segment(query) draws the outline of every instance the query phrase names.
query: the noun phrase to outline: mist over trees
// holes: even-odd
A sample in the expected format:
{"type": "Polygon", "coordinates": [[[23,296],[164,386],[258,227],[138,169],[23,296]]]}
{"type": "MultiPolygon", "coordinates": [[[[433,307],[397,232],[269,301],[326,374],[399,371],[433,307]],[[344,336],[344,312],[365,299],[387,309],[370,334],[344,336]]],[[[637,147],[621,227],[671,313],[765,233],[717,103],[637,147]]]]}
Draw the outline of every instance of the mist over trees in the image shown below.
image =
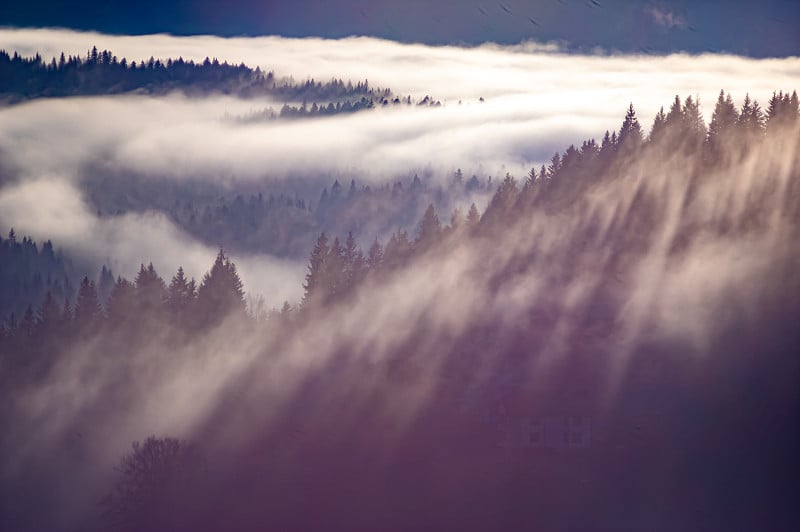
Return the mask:
{"type": "Polygon", "coordinates": [[[344,234],[350,230],[367,239],[387,235],[399,228],[413,228],[429,203],[448,209],[460,204],[480,203],[494,191],[490,176],[464,178],[459,169],[441,184],[429,177],[415,175],[386,182],[365,184],[353,178],[347,181],[334,178],[331,182],[318,184],[320,179],[309,178],[313,183],[302,191],[291,193],[288,185],[273,185],[273,192],[244,184],[241,192],[234,194],[228,189],[211,184],[179,183],[133,175],[110,177],[99,169],[90,169],[86,187],[92,206],[104,216],[119,216],[129,212],[161,211],[188,233],[211,246],[222,244],[226,249],[245,252],[257,250],[281,257],[305,258],[317,235],[323,230],[344,234]]]}
{"type": "MultiPolygon", "coordinates": [[[[301,82],[290,79],[278,79],[273,72],[264,72],[257,66],[254,70],[243,63],[235,65],[208,58],[199,63],[181,58],[164,60],[152,58],[138,61],[119,58],[109,50],[98,50],[95,45],[84,57],[61,54],[47,62],[38,54],[28,58],[0,49],[0,103],[4,100],[13,103],[35,98],[102,95],[132,93],[147,94],[163,94],[173,91],[182,91],[188,95],[225,94],[246,98],[269,96],[286,103],[277,111],[269,108],[236,118],[244,123],[268,119],[313,117],[355,112],[380,106],[399,105],[412,105],[411,96],[394,95],[391,90],[371,87],[368,80],[354,82],[338,79],[322,82],[311,79],[301,82]]],[[[413,104],[419,106],[440,106],[440,102],[427,96],[413,104]]]]}
{"type": "MultiPolygon", "coordinates": [[[[21,529],[68,528],[81,524],[138,529],[288,529],[409,530],[427,526],[465,529],[692,529],[699,523],[787,530],[797,521],[789,494],[796,480],[792,458],[796,450],[798,309],[800,238],[800,112],[796,93],[775,92],[765,110],[747,97],[739,110],[722,91],[706,126],[696,99],[678,97],[655,117],[649,133],[631,103],[618,130],[567,148],[524,176],[504,175],[482,213],[474,202],[443,212],[415,178],[410,185],[390,185],[375,191],[336,183],[312,205],[296,198],[252,196],[197,204],[177,200],[169,213],[188,227],[211,212],[203,226],[241,236],[263,227],[270,216],[302,220],[304,235],[312,234],[302,298],[266,313],[246,312],[244,283],[222,249],[202,280],[188,279],[181,268],[166,278],[144,263],[130,283],[103,268],[99,280],[82,278],[72,307],[43,280],[40,288],[17,289],[42,299],[18,320],[7,319],[0,340],[0,386],[19,403],[3,403],[0,420],[17,431],[0,441],[0,454],[51,466],[8,473],[0,489],[4,517],[21,529]],[[79,473],[91,485],[81,503],[59,502],[51,520],[26,506],[18,482],[54,501],[64,494],[59,478],[79,473]],[[375,217],[385,224],[396,219],[377,210],[393,203],[416,218],[383,232],[359,233],[375,217]],[[76,397],[76,391],[89,380],[93,393],[76,397]],[[543,434],[558,425],[557,443],[543,434]],[[37,439],[42,423],[49,423],[48,436],[37,439]],[[118,464],[116,473],[96,465],[118,464]],[[36,444],[22,451],[27,436],[36,444]]],[[[1,243],[3,273],[17,286],[31,264],[57,275],[52,249],[11,235],[1,243]]],[[[465,184],[459,169],[451,187],[484,186],[465,184]]]]}
{"type": "Polygon", "coordinates": [[[65,298],[74,298],[76,287],[74,283],[75,277],[71,263],[61,253],[56,251],[49,239],[40,247],[33,240],[26,236],[18,240],[15,231],[11,228],[6,239],[0,236],[0,307],[0,315],[17,323],[29,305],[36,305],[48,293],[59,302],[63,302],[65,298]]]}

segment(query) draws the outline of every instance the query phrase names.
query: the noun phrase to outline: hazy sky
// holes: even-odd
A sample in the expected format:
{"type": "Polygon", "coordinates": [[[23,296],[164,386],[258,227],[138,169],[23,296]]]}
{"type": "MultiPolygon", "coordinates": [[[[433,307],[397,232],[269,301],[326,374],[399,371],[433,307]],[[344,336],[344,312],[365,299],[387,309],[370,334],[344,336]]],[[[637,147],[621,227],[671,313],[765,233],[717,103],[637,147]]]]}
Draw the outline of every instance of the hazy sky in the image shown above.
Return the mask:
{"type": "Polygon", "coordinates": [[[39,0],[27,2],[3,2],[0,6],[0,25],[39,27],[52,26],[130,34],[161,32],[180,34],[316,36],[336,38],[353,35],[366,35],[402,41],[435,44],[496,42],[510,44],[528,40],[562,42],[575,49],[588,50],[596,47],[630,52],[721,51],[758,57],[797,55],[800,51],[800,2],[793,0],[729,0],[724,2],[703,0],[662,0],[637,2],[625,0],[418,0],[233,0],[222,3],[209,0],[142,0],[138,2],[83,0],[60,2],[39,0]]]}

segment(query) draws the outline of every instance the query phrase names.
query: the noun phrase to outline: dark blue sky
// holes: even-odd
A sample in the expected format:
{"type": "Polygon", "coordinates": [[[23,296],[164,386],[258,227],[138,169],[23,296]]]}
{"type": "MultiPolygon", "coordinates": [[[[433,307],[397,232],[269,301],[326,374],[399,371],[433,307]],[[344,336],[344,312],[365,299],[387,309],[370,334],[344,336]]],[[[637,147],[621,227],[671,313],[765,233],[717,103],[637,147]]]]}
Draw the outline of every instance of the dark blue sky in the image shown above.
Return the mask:
{"type": "Polygon", "coordinates": [[[487,41],[514,43],[529,39],[565,42],[575,49],[587,50],[598,46],[609,50],[657,52],[684,51],[693,52],[722,51],[758,57],[800,55],[800,0],[727,1],[683,0],[640,2],[617,0],[377,0],[293,0],[282,2],[259,0],[231,0],[223,2],[208,0],[155,0],[123,1],[116,0],[36,1],[9,0],[0,4],[0,25],[25,26],[52,26],[136,34],[159,32],[183,34],[316,36],[329,37],[368,35],[409,42],[478,44],[487,41]]]}

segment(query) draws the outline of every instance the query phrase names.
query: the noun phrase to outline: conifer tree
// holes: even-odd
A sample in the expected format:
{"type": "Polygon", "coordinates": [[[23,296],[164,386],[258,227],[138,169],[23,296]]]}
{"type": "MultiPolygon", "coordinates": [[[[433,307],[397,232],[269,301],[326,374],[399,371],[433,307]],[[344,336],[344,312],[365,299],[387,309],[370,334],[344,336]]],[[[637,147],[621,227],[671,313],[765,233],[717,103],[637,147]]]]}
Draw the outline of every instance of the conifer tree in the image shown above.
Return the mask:
{"type": "Polygon", "coordinates": [[[20,333],[25,337],[33,337],[36,329],[37,322],[32,306],[28,305],[19,326],[20,333]]]}
{"type": "Polygon", "coordinates": [[[245,315],[246,307],[244,297],[243,285],[238,275],[235,265],[226,257],[222,248],[221,248],[210,271],[206,273],[197,292],[197,302],[198,316],[201,324],[215,324],[233,313],[241,317],[245,315]]]}
{"type": "Polygon", "coordinates": [[[386,246],[385,251],[384,262],[389,269],[393,269],[405,265],[408,259],[412,256],[413,250],[412,244],[405,230],[401,230],[392,234],[386,246]]]}
{"type": "Polygon", "coordinates": [[[377,238],[376,238],[370,248],[368,253],[367,262],[367,266],[370,272],[374,272],[379,270],[382,268],[384,259],[384,253],[383,248],[377,238]]]}
{"type": "Polygon", "coordinates": [[[136,308],[136,288],[130,282],[125,279],[118,277],[116,282],[110,293],[107,305],[107,310],[109,322],[115,326],[119,326],[127,320],[135,317],[136,308]]]}
{"type": "Polygon", "coordinates": [[[708,130],[708,144],[712,155],[717,155],[721,154],[726,144],[730,142],[731,137],[739,120],[739,117],[730,94],[726,95],[724,91],[720,92],[711,120],[708,130]]]}
{"type": "Polygon", "coordinates": [[[631,103],[626,114],[617,139],[617,143],[618,147],[628,153],[636,151],[641,145],[643,141],[643,135],[632,103],[631,103]]]}
{"type": "Polygon", "coordinates": [[[344,249],[341,244],[338,237],[335,237],[329,251],[325,276],[326,295],[325,302],[328,302],[334,298],[341,296],[346,290],[346,274],[345,270],[346,264],[344,254],[344,249]]]}
{"type": "Polygon", "coordinates": [[[138,308],[141,317],[157,317],[159,316],[166,298],[166,288],[164,282],[157,273],[151,261],[146,268],[142,263],[134,282],[136,289],[136,296],[138,308]]]}
{"type": "Polygon", "coordinates": [[[654,120],[653,125],[650,132],[649,139],[651,143],[660,141],[663,137],[667,122],[666,115],[665,115],[663,106],[662,106],[656,116],[654,120]]]}
{"type": "Polygon", "coordinates": [[[561,169],[562,163],[560,152],[556,152],[551,159],[550,164],[547,169],[547,174],[548,178],[553,179],[558,173],[561,169]]]}
{"type": "Polygon", "coordinates": [[[503,223],[506,217],[511,211],[516,202],[519,195],[519,191],[516,184],[516,181],[508,172],[499,186],[492,199],[486,209],[481,221],[489,225],[503,223]]]}
{"type": "Polygon", "coordinates": [[[701,148],[706,138],[707,133],[707,129],[700,110],[699,101],[695,100],[689,95],[684,102],[683,121],[681,134],[683,144],[687,153],[695,152],[701,148]]]}
{"type": "Polygon", "coordinates": [[[352,232],[348,232],[343,253],[344,259],[344,276],[345,290],[348,291],[361,283],[365,273],[365,261],[363,253],[358,247],[352,232]]]}
{"type": "Polygon", "coordinates": [[[38,315],[38,323],[41,329],[45,331],[51,331],[59,326],[61,318],[61,309],[60,307],[53,297],[51,291],[48,290],[46,293],[39,310],[38,315]]]}
{"type": "Polygon", "coordinates": [[[537,175],[535,167],[532,167],[529,171],[526,177],[524,184],[524,188],[529,188],[533,186],[536,181],[537,177],[537,175]]]}
{"type": "Polygon", "coordinates": [[[683,127],[684,113],[679,95],[676,95],[668,113],[665,118],[665,126],[670,129],[671,133],[683,127]]]}
{"type": "Polygon", "coordinates": [[[188,310],[196,295],[195,293],[193,279],[190,283],[186,278],[183,268],[179,266],[176,275],[173,277],[167,290],[167,306],[173,316],[178,317],[184,314],[188,310]]]}
{"type": "Polygon", "coordinates": [[[328,258],[330,250],[327,237],[323,231],[318,238],[309,260],[308,272],[305,277],[304,291],[303,304],[320,304],[324,302],[325,281],[328,258]]]}
{"type": "Polygon", "coordinates": [[[438,241],[441,236],[442,228],[440,221],[435,211],[433,204],[431,202],[428,206],[420,222],[418,230],[418,234],[414,244],[416,248],[421,251],[425,251],[432,248],[438,241]]]}
{"type": "Polygon", "coordinates": [[[88,277],[84,277],[79,288],[76,302],[75,313],[75,323],[82,332],[86,332],[90,329],[97,326],[102,316],[102,309],[95,286],[94,281],[90,281],[88,277]]]}
{"type": "Polygon", "coordinates": [[[474,229],[478,224],[480,220],[480,214],[474,201],[471,205],[466,218],[466,224],[469,229],[474,229]]]}
{"type": "Polygon", "coordinates": [[[62,306],[61,319],[62,327],[66,330],[71,324],[74,318],[74,311],[71,305],[69,298],[65,298],[63,308],[62,306]]]}
{"type": "Polygon", "coordinates": [[[102,304],[106,304],[115,283],[114,275],[111,269],[103,265],[99,277],[97,284],[98,296],[102,304]]]}
{"type": "Polygon", "coordinates": [[[739,114],[738,123],[739,130],[744,134],[746,139],[749,141],[762,135],[764,131],[764,115],[757,101],[751,101],[749,94],[746,94],[741,110],[739,114]]]}

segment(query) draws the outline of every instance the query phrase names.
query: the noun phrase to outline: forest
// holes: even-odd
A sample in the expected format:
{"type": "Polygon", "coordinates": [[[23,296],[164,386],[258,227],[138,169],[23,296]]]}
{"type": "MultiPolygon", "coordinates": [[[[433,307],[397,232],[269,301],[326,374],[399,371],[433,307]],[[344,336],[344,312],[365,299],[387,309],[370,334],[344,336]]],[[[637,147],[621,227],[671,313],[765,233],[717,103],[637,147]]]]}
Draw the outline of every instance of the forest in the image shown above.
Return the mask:
{"type": "MultiPolygon", "coordinates": [[[[747,96],[740,108],[721,90],[707,126],[696,98],[675,96],[646,131],[631,103],[619,129],[568,147],[524,176],[465,179],[459,169],[440,190],[414,180],[375,187],[334,184],[317,198],[261,195],[164,202],[161,208],[189,232],[246,249],[260,230],[274,235],[256,242],[287,255],[305,254],[307,265],[302,299],[271,310],[248,307],[237,267],[222,248],[202,280],[141,264],[134,279],[78,271],[53,241],[39,244],[11,230],[0,242],[0,285],[5,321],[0,331],[1,424],[0,453],[27,465],[4,471],[0,488],[0,514],[24,527],[141,530],[262,530],[265,522],[275,529],[408,530],[421,523],[444,530],[457,512],[458,529],[613,529],[746,529],[788,530],[792,524],[795,440],[784,431],[796,422],[800,299],[800,111],[797,92],[775,92],[764,108],[747,96]],[[564,444],[542,444],[534,425],[565,419],[564,444]],[[469,194],[489,190],[487,207],[479,209],[469,194]],[[140,430],[131,446],[130,427],[140,430]],[[98,464],[116,462],[113,472],[98,464]]],[[[126,63],[97,50],[51,63],[0,56],[4,92],[18,98],[147,90],[273,91],[292,98],[383,98],[365,84],[276,85],[271,75],[217,62],[126,63]]]]}
{"type": "MultiPolygon", "coordinates": [[[[395,105],[412,105],[411,96],[395,96],[390,90],[370,87],[368,80],[346,83],[338,78],[324,83],[310,79],[300,83],[292,79],[277,79],[273,72],[264,72],[258,67],[253,69],[243,64],[233,65],[206,57],[201,64],[181,58],[164,60],[151,57],[138,63],[134,60],[120,59],[109,50],[98,50],[95,45],[84,57],[61,54],[47,63],[38,53],[32,57],[24,57],[15,52],[11,56],[6,50],[0,50],[0,101],[15,103],[35,98],[119,94],[127,93],[160,94],[177,91],[192,95],[216,93],[247,97],[271,97],[284,103],[277,112],[271,107],[236,118],[244,122],[284,118],[302,118],[355,112],[380,106],[395,105]]],[[[419,106],[438,106],[442,103],[427,96],[413,104],[419,106]]]]}

